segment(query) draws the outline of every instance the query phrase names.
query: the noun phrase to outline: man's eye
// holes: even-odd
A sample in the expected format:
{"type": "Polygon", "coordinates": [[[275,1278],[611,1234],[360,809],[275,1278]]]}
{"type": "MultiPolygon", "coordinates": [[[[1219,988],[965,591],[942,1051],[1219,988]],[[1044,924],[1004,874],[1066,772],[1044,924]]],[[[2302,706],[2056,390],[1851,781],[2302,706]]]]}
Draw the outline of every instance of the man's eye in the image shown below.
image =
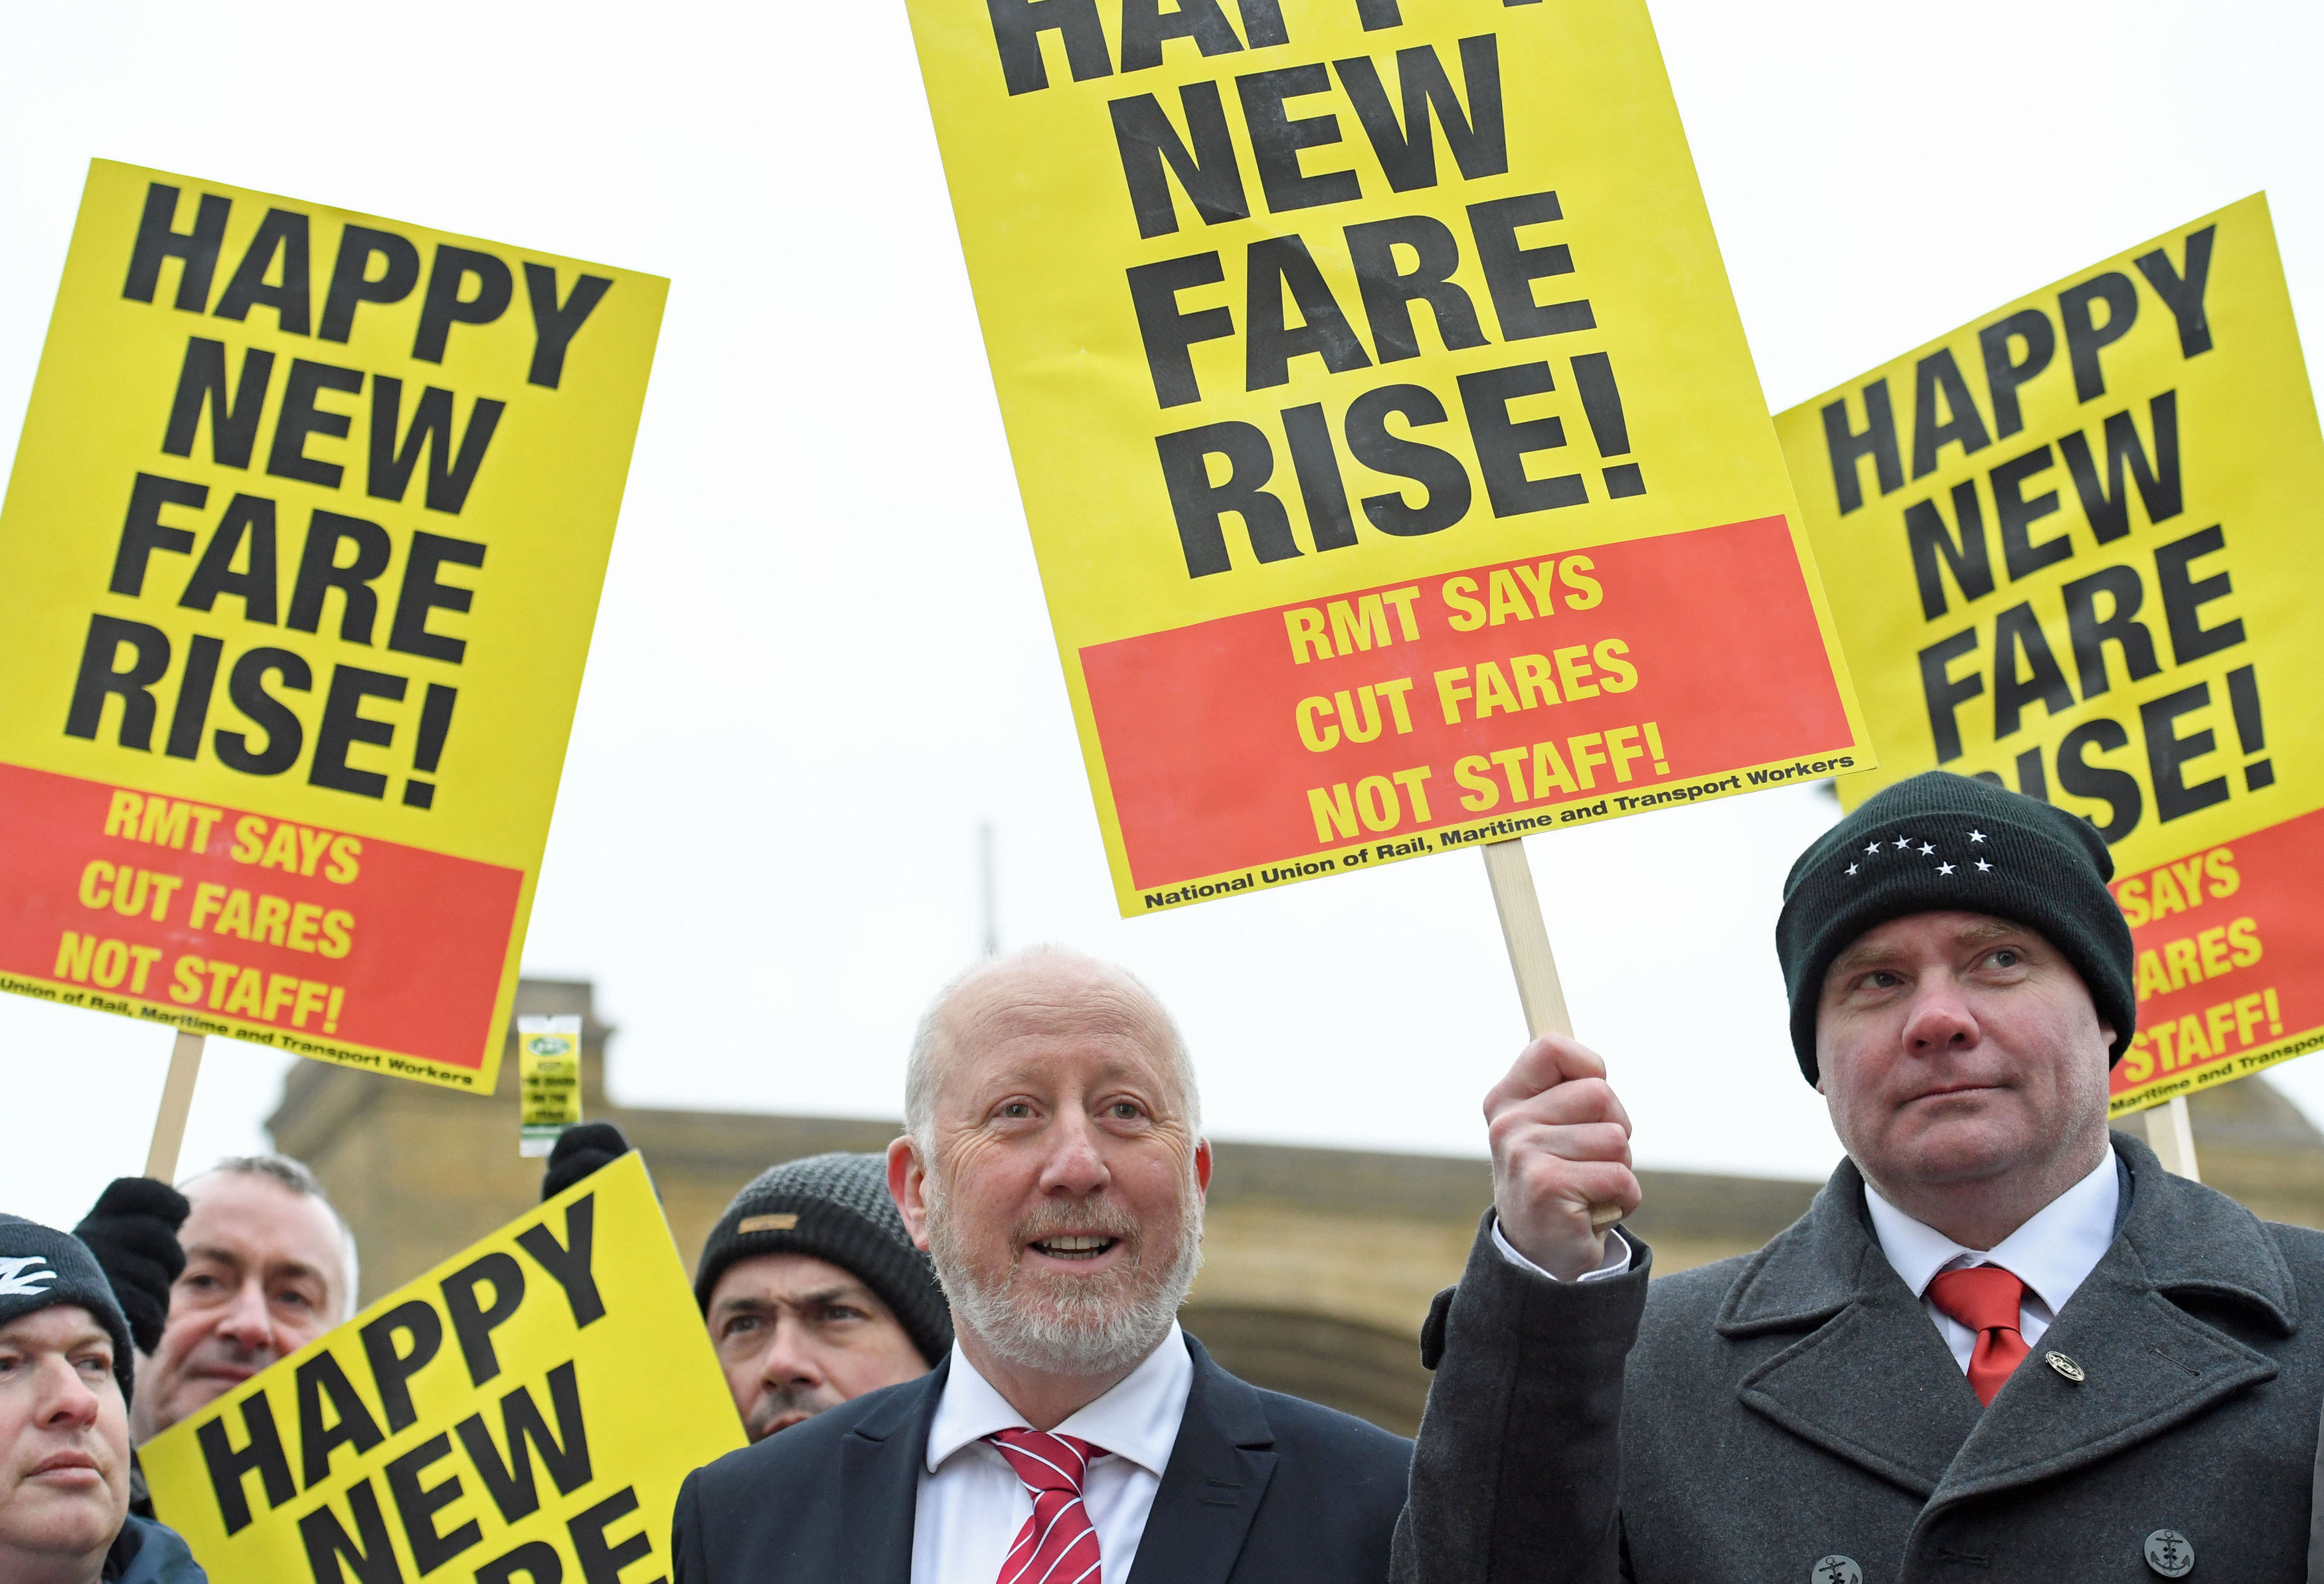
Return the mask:
{"type": "Polygon", "coordinates": [[[728,1322],[724,1334],[729,1337],[749,1333],[761,1328],[762,1322],[760,1317],[753,1315],[745,1315],[734,1318],[728,1322]]]}
{"type": "Polygon", "coordinates": [[[822,1312],[821,1319],[826,1322],[842,1322],[867,1321],[870,1317],[864,1311],[844,1304],[834,1304],[826,1307],[822,1312]]]}
{"type": "Polygon", "coordinates": [[[1142,1116],[1142,1109],[1134,1102],[1124,1101],[1114,1102],[1110,1109],[1117,1119],[1127,1120],[1133,1120],[1142,1116]]]}
{"type": "Polygon", "coordinates": [[[1012,1119],[1021,1119],[1032,1116],[1032,1110],[1028,1102],[1009,1102],[1001,1109],[1001,1114],[1005,1118],[1012,1119]]]}
{"type": "Polygon", "coordinates": [[[277,1302],[293,1308],[307,1309],[314,1307],[314,1302],[306,1294],[294,1290],[284,1290],[277,1294],[277,1302]]]}
{"type": "Polygon", "coordinates": [[[1892,988],[1902,982],[1899,977],[1892,971],[1875,971],[1867,976],[1866,983],[1874,988],[1892,988]]]}
{"type": "Polygon", "coordinates": [[[2004,967],[2016,966],[2023,960],[2020,953],[2013,948],[2000,948],[1992,954],[1991,961],[1996,966],[2004,967]]]}

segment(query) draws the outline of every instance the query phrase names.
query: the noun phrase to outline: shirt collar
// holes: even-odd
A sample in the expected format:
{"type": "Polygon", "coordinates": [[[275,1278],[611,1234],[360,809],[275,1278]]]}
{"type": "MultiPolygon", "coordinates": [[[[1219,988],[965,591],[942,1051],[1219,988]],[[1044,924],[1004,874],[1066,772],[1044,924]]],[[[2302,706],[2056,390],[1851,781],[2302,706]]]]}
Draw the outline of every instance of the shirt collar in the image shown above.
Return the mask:
{"type": "Polygon", "coordinates": [[[2120,1191],[2111,1147],[2095,1169],[2037,1212],[1989,1252],[1968,1248],[1891,1205],[1867,1182],[1866,1204],[1884,1254],[1916,1297],[1923,1296],[1933,1277],[1954,1265],[1996,1264],[2015,1275],[2055,1315],[2112,1246],[2120,1191]]]}
{"type": "MultiPolygon", "coordinates": [[[[1076,1436],[1161,1477],[1175,1445],[1193,1386],[1193,1361],[1177,1322],[1174,1322],[1166,1338],[1129,1376],[1054,1428],[1053,1433],[1076,1436]]],[[[973,1368],[955,1340],[944,1392],[932,1421],[926,1453],[926,1468],[931,1474],[957,1452],[1001,1429],[1029,1428],[1024,1417],[973,1368]]]]}

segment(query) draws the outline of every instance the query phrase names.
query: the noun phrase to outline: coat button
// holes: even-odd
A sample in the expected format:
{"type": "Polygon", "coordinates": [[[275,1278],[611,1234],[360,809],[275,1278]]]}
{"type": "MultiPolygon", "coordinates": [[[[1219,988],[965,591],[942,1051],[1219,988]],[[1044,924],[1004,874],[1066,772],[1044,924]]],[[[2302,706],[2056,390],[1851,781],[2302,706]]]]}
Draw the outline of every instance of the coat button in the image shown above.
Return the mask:
{"type": "Polygon", "coordinates": [[[1834,1554],[1826,1556],[1814,1563],[1811,1570],[1810,1584],[1862,1584],[1863,1574],[1859,1566],[1853,1559],[1844,1555],[1834,1554]]]}
{"type": "Polygon", "coordinates": [[[2191,1572],[2195,1565],[2196,1556],[2193,1545],[2185,1536],[2172,1530],[2160,1529],[2149,1534],[2144,1540],[2144,1552],[2145,1561],[2155,1573],[2167,1579],[2180,1579],[2191,1572]]]}
{"type": "Polygon", "coordinates": [[[2079,1384],[2086,1380],[2086,1374],[2082,1368],[2070,1357],[2053,1350],[2043,1353],[2044,1362],[2059,1375],[2069,1382],[2079,1384]]]}

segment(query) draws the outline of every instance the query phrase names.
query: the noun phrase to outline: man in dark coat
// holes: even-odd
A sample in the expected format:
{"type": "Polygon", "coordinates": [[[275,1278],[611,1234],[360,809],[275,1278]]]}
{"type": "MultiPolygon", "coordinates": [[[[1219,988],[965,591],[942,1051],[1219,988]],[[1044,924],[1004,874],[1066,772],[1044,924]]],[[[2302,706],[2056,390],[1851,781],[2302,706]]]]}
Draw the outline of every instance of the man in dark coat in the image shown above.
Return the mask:
{"type": "Polygon", "coordinates": [[[1438,1300],[1423,1346],[1437,1368],[1396,1549],[1397,1579],[1457,1584],[1512,1580],[1853,1584],[1950,1580],[2295,1579],[2305,1576],[2324,1365],[2324,1233],[2261,1222],[2223,1195],[2163,1172],[2143,1143],[2107,1129],[2107,1069],[2129,1044],[2136,1012],[2129,935],[2105,887],[2112,861],[2086,821],[1969,778],[1931,772],[1871,797],[1794,866],[1777,932],[1797,1054],[1849,1153],[1806,1216],[1757,1253],[1648,1283],[1650,1250],[1591,1229],[1592,1202],[1637,1206],[1625,1117],[1597,1057],[1568,1039],[1537,1040],[1489,1098],[1497,1196],[1460,1287],[1438,1300]]]}
{"type": "Polygon", "coordinates": [[[888,1185],[916,1245],[929,1251],[950,1305],[954,1340],[933,1373],[834,1407],[690,1475],[677,1501],[672,1544],[677,1584],[1368,1584],[1387,1579],[1390,1535],[1405,1497],[1411,1444],[1357,1419],[1246,1385],[1216,1365],[1175,1318],[1195,1271],[1211,1158],[1184,1044],[1152,994],[1120,969],[1046,948],[988,962],[949,988],[923,1022],[906,1077],[907,1136],[890,1147],[888,1185]]]}

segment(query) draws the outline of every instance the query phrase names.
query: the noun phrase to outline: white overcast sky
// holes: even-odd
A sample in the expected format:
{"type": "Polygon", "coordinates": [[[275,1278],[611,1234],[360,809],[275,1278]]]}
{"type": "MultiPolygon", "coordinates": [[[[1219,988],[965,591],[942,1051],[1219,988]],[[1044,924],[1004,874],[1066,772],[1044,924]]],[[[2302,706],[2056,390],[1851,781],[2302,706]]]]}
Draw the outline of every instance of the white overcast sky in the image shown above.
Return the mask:
{"type": "MultiPolygon", "coordinates": [[[[978,948],[975,827],[996,826],[1003,940],[1062,940],[1127,962],[1156,986],[1187,1029],[1215,1137],[1481,1155],[1479,1100],[1521,1042],[1521,1021],[1478,857],[1463,852],[1129,922],[1117,919],[899,0],[747,6],[127,5],[0,3],[0,445],[12,456],[88,160],[106,156],[666,275],[674,282],[524,960],[530,972],[595,979],[625,1103],[894,1116],[909,1027],[926,997],[978,948]]],[[[2324,302],[2323,6],[2244,0],[1893,4],[1655,0],[1655,23],[1769,404],[1778,410],[2046,281],[2263,187],[2269,192],[2298,307],[2324,302]]],[[[1530,842],[1579,1031],[1611,1058],[1644,1165],[1820,1176],[1839,1147],[1790,1056],[1770,934],[1785,868],[1837,807],[1801,787],[1530,842]]],[[[0,1208],[69,1222],[111,1175],[140,1169],[170,1042],[164,1029],[0,995],[0,1208]]],[[[213,1040],[186,1150],[189,1165],[261,1144],[285,1059],[213,1040]]],[[[2291,1064],[2284,1086],[2324,1111],[2324,1070],[2291,1064]]]]}

